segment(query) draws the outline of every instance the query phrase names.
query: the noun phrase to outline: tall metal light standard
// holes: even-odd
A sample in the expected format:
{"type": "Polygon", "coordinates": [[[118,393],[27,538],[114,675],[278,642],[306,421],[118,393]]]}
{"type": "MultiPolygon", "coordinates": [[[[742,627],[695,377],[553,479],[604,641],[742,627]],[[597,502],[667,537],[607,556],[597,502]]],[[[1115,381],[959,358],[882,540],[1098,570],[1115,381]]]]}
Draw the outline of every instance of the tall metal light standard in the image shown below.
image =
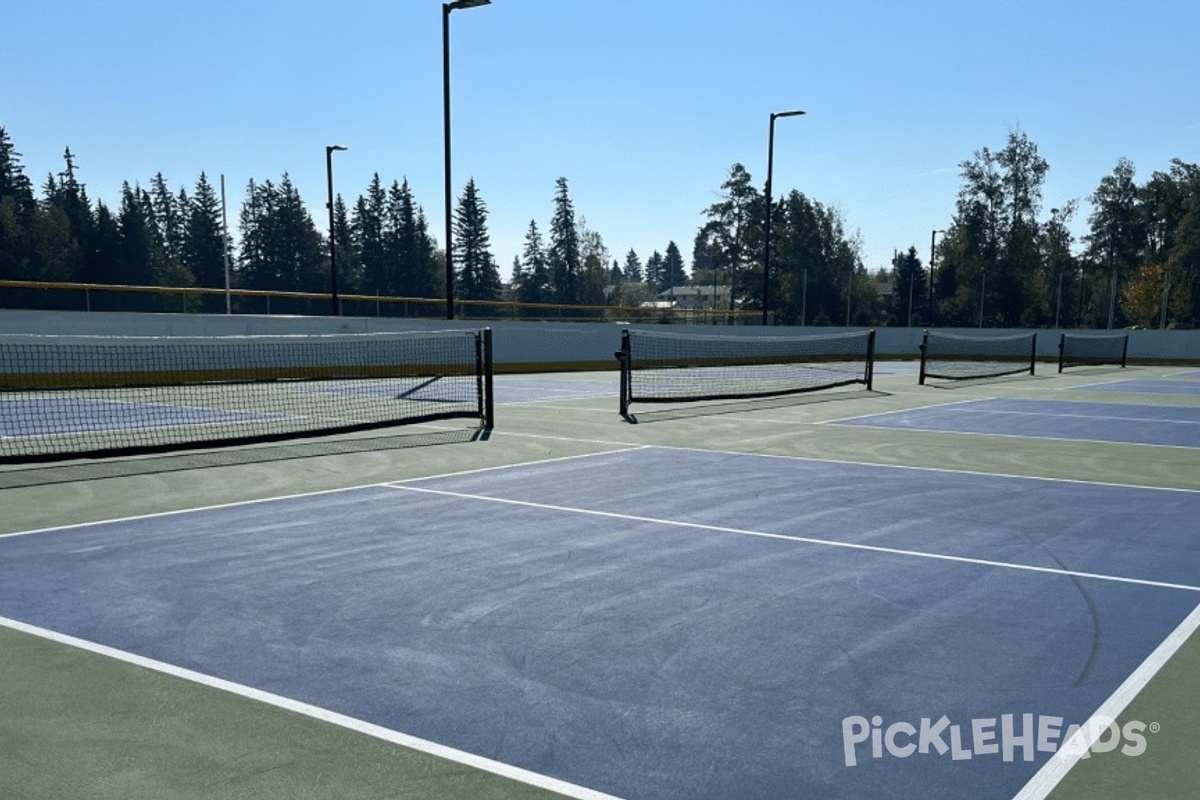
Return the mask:
{"type": "Polygon", "coordinates": [[[450,13],[455,10],[471,8],[490,4],[491,0],[456,0],[443,4],[442,25],[443,53],[444,169],[445,255],[446,267],[445,271],[446,319],[453,320],[455,316],[454,301],[454,272],[452,250],[452,186],[451,161],[450,83],[450,46],[449,27],[450,13]]]}
{"type": "Polygon", "coordinates": [[[768,156],[768,169],[766,185],[766,215],[764,237],[765,241],[764,260],[762,321],[763,326],[769,325],[769,295],[772,217],[772,189],[774,138],[775,120],[779,118],[803,115],[807,112],[800,110],[770,113],[768,156]]]}
{"type": "Polygon", "coordinates": [[[934,323],[934,273],[936,252],[935,247],[935,238],[937,234],[945,234],[946,230],[933,230],[931,234],[930,257],[928,303],[928,317],[927,326],[932,327],[934,323]]]}
{"type": "Polygon", "coordinates": [[[338,273],[336,261],[334,203],[332,161],[332,155],[334,151],[344,151],[349,149],[342,145],[332,145],[325,148],[326,156],[328,195],[327,205],[329,217],[329,250],[331,274],[330,282],[331,290],[332,316],[340,316],[341,311],[338,290],[338,273]]]}

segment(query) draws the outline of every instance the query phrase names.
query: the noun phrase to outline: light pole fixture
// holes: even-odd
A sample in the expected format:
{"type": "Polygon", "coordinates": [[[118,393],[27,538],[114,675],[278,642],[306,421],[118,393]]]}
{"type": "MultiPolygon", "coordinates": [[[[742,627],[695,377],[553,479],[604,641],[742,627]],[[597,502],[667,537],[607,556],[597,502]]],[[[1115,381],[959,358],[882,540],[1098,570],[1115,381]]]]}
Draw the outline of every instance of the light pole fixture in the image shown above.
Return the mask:
{"type": "Polygon", "coordinates": [[[769,292],[771,248],[773,159],[775,121],[779,118],[805,115],[806,111],[800,110],[791,110],[782,112],[774,112],[770,114],[769,124],[768,167],[766,186],[766,214],[764,234],[763,296],[762,311],[762,326],[769,325],[769,292]]]}
{"type": "Polygon", "coordinates": [[[935,245],[935,238],[937,234],[945,234],[946,230],[933,230],[931,234],[929,277],[928,306],[928,316],[927,327],[933,327],[934,323],[934,271],[936,254],[935,245]]]}
{"type": "Polygon", "coordinates": [[[450,92],[450,46],[449,25],[450,13],[455,10],[471,8],[490,4],[491,0],[456,0],[442,5],[443,75],[444,172],[445,252],[445,274],[446,318],[452,321],[455,317],[454,300],[454,272],[452,250],[452,190],[450,92]]]}
{"type": "Polygon", "coordinates": [[[326,156],[328,199],[327,205],[329,218],[329,245],[330,267],[331,274],[330,279],[332,312],[332,316],[340,316],[341,312],[338,289],[338,273],[336,259],[336,248],[335,241],[336,237],[334,207],[333,177],[332,166],[332,154],[336,151],[346,151],[348,147],[341,145],[326,146],[326,156]]]}

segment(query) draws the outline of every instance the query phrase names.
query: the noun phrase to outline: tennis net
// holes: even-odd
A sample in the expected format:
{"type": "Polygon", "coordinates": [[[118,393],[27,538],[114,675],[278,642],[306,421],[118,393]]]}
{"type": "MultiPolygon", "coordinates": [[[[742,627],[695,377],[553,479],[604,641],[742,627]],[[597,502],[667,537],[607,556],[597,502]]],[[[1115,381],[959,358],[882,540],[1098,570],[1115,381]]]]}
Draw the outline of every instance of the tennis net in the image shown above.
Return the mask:
{"type": "Polygon", "coordinates": [[[0,335],[0,461],[15,462],[164,451],[222,444],[243,444],[457,418],[478,419],[482,427],[493,426],[491,331],[487,329],[344,335],[196,337],[105,337],[0,335]]]}
{"type": "Polygon", "coordinates": [[[1117,365],[1124,368],[1127,362],[1128,334],[1098,335],[1064,334],[1060,335],[1058,372],[1062,373],[1065,368],[1080,366],[1117,365]]]}
{"type": "Polygon", "coordinates": [[[625,328],[618,357],[621,372],[620,413],[627,416],[630,403],[659,403],[764,398],[858,384],[872,388],[875,331],[796,337],[745,335],[697,335],[625,328]]]}
{"type": "Polygon", "coordinates": [[[999,336],[973,336],[926,331],[920,346],[921,356],[919,384],[924,384],[927,378],[951,380],[959,380],[998,377],[1025,373],[1034,374],[1036,361],[1036,332],[999,336]]]}

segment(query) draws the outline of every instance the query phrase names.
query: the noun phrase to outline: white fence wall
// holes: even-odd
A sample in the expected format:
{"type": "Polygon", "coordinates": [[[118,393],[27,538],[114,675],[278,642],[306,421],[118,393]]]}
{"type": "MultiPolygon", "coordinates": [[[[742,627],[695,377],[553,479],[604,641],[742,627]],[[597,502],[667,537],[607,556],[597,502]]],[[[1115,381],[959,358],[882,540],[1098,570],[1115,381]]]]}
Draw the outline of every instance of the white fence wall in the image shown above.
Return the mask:
{"type": "MultiPolygon", "coordinates": [[[[614,353],[619,346],[621,325],[612,323],[574,323],[412,319],[365,317],[297,317],[285,316],[57,312],[0,310],[0,334],[139,336],[208,336],[318,334],[493,327],[496,366],[510,370],[616,368],[614,353]]],[[[1168,331],[1130,330],[1129,354],[1130,360],[1200,364],[1200,331],[1168,331]]],[[[877,353],[882,358],[918,358],[922,332],[920,328],[878,328],[877,353]]],[[[850,330],[836,327],[785,328],[748,326],[679,326],[676,331],[746,336],[813,335],[850,330]]],[[[1038,330],[1038,357],[1056,359],[1059,330],[1038,330]]],[[[946,329],[963,335],[997,335],[1021,332],[971,329],[946,329]]],[[[1103,335],[1106,331],[1081,331],[1103,335]]]]}

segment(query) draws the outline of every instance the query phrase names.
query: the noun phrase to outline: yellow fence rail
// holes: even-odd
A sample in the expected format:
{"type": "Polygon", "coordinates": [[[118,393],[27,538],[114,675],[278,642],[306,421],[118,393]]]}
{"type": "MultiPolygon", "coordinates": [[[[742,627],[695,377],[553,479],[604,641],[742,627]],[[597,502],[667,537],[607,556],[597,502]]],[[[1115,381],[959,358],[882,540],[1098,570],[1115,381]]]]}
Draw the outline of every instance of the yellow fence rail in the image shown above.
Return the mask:
{"type": "MultiPolygon", "coordinates": [[[[125,285],[72,282],[0,280],[0,308],[47,308],[91,311],[116,310],[200,313],[325,315],[333,312],[329,293],[215,288],[125,285]],[[126,295],[123,303],[116,295],[126,295]]],[[[510,301],[456,300],[460,317],[484,320],[620,321],[677,324],[760,325],[762,311],[653,306],[571,305],[510,301]]],[[[340,313],[352,316],[372,316],[438,318],[445,314],[445,299],[378,295],[340,294],[340,313]]]]}

